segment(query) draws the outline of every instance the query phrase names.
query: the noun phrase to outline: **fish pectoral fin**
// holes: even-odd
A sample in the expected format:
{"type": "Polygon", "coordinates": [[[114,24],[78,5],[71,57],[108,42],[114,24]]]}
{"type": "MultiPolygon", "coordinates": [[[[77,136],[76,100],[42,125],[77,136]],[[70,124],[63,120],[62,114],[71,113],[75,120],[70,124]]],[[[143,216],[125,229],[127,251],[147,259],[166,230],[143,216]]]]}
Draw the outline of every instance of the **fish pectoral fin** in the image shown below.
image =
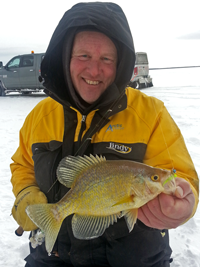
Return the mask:
{"type": "Polygon", "coordinates": [[[132,203],[133,201],[133,196],[132,195],[128,196],[127,194],[127,196],[123,198],[119,201],[117,202],[113,205],[112,206],[112,207],[120,205],[127,203],[132,203]]]}
{"type": "Polygon", "coordinates": [[[71,188],[71,187],[73,183],[83,170],[88,168],[88,167],[100,164],[105,161],[106,161],[105,157],[100,156],[100,158],[97,154],[96,157],[92,155],[89,157],[85,155],[84,157],[78,156],[77,157],[73,156],[68,156],[62,159],[59,164],[56,172],[57,176],[58,179],[60,183],[69,188],[71,188]]]}
{"type": "Polygon", "coordinates": [[[115,222],[117,222],[117,218],[121,217],[120,216],[120,213],[119,213],[107,216],[88,216],[76,214],[75,213],[72,219],[72,228],[75,238],[80,239],[92,239],[101,236],[108,227],[115,222]]]}
{"type": "Polygon", "coordinates": [[[124,216],[127,226],[129,230],[130,233],[132,231],[137,219],[138,211],[138,209],[132,209],[130,210],[124,211],[121,213],[125,215],[124,216]]]}

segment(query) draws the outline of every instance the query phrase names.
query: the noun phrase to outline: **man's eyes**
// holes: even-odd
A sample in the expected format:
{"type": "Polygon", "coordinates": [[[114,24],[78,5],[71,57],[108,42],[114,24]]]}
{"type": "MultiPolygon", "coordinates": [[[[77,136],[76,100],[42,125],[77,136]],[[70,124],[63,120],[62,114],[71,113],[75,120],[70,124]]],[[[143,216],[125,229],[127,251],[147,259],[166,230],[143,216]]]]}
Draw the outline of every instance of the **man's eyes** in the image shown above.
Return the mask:
{"type": "Polygon", "coordinates": [[[107,64],[111,64],[116,61],[115,60],[115,59],[111,57],[103,57],[103,62],[105,62],[107,64]]]}
{"type": "Polygon", "coordinates": [[[79,58],[82,59],[87,59],[88,57],[88,55],[84,54],[82,55],[80,55],[79,58]]]}
{"type": "MultiPolygon", "coordinates": [[[[101,59],[103,62],[108,63],[114,62],[114,59],[111,57],[104,57],[104,55],[101,59]]],[[[81,60],[87,60],[91,59],[91,56],[90,56],[86,54],[81,54],[83,55],[79,55],[78,58],[81,60]]]]}

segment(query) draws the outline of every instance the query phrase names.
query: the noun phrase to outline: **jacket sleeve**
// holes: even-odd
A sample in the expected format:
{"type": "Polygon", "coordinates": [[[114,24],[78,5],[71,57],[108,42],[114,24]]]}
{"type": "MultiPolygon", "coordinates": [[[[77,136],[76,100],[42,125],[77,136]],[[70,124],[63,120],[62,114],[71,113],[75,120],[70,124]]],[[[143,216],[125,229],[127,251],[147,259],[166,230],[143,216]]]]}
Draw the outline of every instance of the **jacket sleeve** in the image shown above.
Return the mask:
{"type": "Polygon", "coordinates": [[[149,140],[147,144],[147,148],[144,160],[144,163],[150,165],[154,167],[162,168],[171,170],[174,169],[176,170],[176,176],[183,178],[189,182],[192,190],[195,196],[195,204],[193,212],[192,217],[196,211],[199,199],[198,197],[199,193],[199,183],[197,174],[194,165],[187,149],[182,135],[178,127],[168,112],[164,105],[156,105],[156,99],[154,103],[155,119],[151,126],[149,125],[151,133],[149,140]]]}
{"type": "Polygon", "coordinates": [[[12,157],[13,162],[10,166],[12,175],[11,180],[14,195],[17,196],[19,192],[25,188],[33,185],[37,185],[34,173],[34,166],[32,158],[31,143],[33,114],[33,110],[27,117],[22,128],[21,129],[19,135],[19,146],[15,153],[12,157]]]}

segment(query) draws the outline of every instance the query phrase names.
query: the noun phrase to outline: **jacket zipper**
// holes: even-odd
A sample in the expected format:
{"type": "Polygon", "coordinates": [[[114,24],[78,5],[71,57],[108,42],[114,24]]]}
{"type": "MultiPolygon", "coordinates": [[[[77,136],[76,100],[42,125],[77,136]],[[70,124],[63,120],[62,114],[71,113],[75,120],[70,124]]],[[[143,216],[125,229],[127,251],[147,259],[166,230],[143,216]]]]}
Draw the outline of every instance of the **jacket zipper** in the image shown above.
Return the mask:
{"type": "Polygon", "coordinates": [[[78,143],[78,147],[80,147],[81,143],[81,141],[82,135],[84,131],[86,128],[86,122],[85,124],[86,120],[86,115],[82,115],[81,126],[80,133],[79,131],[78,143]]]}
{"type": "Polygon", "coordinates": [[[86,115],[82,115],[82,120],[81,121],[82,123],[86,121],[86,115]]]}

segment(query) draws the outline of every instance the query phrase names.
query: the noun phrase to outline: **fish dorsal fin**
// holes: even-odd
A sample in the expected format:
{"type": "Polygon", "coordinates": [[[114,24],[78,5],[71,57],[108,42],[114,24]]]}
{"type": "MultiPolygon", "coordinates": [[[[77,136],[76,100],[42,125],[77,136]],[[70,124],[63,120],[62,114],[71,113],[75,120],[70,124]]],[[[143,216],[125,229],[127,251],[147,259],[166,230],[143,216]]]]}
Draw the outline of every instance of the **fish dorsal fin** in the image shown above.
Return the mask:
{"type": "Polygon", "coordinates": [[[77,157],[73,156],[68,156],[62,159],[59,164],[57,170],[57,177],[60,183],[69,188],[70,188],[77,177],[82,171],[90,166],[98,164],[104,161],[106,161],[105,157],[100,156],[100,158],[98,155],[94,156],[93,155],[87,156],[85,155],[84,157],[78,156],[77,157]]]}
{"type": "Polygon", "coordinates": [[[120,218],[121,213],[111,215],[107,216],[87,216],[76,214],[75,213],[72,219],[72,228],[75,238],[80,239],[92,239],[101,236],[108,227],[115,222],[117,222],[117,218],[120,218]]]}
{"type": "Polygon", "coordinates": [[[122,215],[123,217],[123,214],[128,228],[130,233],[132,231],[137,219],[138,209],[130,209],[132,210],[124,211],[122,215]]]}

